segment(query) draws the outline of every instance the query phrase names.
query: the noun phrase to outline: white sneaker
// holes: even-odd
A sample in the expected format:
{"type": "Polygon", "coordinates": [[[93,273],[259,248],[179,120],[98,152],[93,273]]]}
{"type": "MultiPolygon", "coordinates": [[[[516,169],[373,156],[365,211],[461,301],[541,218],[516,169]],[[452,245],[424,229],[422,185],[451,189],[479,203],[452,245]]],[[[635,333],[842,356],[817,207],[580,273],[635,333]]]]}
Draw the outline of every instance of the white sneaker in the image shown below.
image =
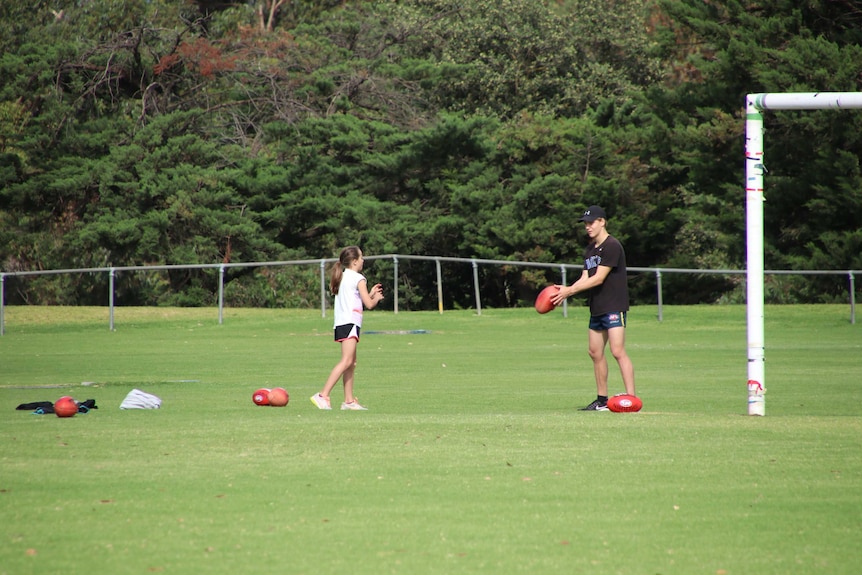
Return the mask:
{"type": "Polygon", "coordinates": [[[367,410],[367,408],[361,405],[355,397],[354,401],[348,403],[344,401],[341,405],[341,410],[367,410]]]}
{"type": "Polygon", "coordinates": [[[319,393],[314,394],[316,395],[311,396],[310,400],[318,409],[325,410],[331,410],[330,400],[324,397],[319,393]]]}

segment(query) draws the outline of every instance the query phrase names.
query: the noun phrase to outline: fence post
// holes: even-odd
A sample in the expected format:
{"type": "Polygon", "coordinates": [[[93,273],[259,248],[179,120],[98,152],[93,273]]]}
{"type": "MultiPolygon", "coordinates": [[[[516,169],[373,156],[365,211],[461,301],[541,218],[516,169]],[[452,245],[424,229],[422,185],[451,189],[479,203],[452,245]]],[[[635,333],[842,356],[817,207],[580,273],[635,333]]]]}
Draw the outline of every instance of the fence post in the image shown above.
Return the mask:
{"type": "Polygon", "coordinates": [[[437,281],[438,310],[438,311],[442,316],[443,312],[443,303],[442,280],[441,263],[439,258],[435,258],[437,281]]]}
{"type": "MultiPolygon", "coordinates": [[[[566,267],[563,265],[560,266],[561,274],[561,285],[567,286],[567,280],[566,267]]],[[[563,313],[564,319],[568,317],[567,310],[568,306],[567,299],[563,301],[563,313]]]]}
{"type": "Polygon", "coordinates": [[[0,273],[0,336],[5,335],[5,274],[0,273]]]}
{"type": "Polygon", "coordinates": [[[397,256],[393,256],[394,272],[394,308],[394,313],[397,314],[398,312],[398,260],[397,256]]]}
{"type": "Polygon", "coordinates": [[[481,310],[480,291],[478,277],[478,264],[475,259],[472,261],[474,286],[477,315],[481,315],[481,310]]]}
{"type": "Polygon", "coordinates": [[[855,324],[855,277],[853,271],[850,271],[849,274],[850,302],[851,307],[850,322],[851,324],[855,324]]]}
{"type": "Polygon", "coordinates": [[[658,314],[657,318],[659,322],[663,321],[663,306],[662,283],[662,276],[661,271],[657,269],[655,272],[657,285],[657,296],[658,314]]]}
{"type": "Polygon", "coordinates": [[[109,327],[110,331],[115,331],[114,322],[114,283],[116,272],[114,267],[111,267],[109,271],[109,327]]]}
{"type": "Polygon", "coordinates": [[[219,268],[218,293],[218,324],[221,325],[223,324],[223,314],[224,292],[224,281],[225,267],[223,263],[219,268]]]}
{"type": "Polygon", "coordinates": [[[325,260],[320,260],[320,284],[321,306],[321,313],[323,318],[327,317],[326,316],[326,299],[325,276],[325,260]]]}

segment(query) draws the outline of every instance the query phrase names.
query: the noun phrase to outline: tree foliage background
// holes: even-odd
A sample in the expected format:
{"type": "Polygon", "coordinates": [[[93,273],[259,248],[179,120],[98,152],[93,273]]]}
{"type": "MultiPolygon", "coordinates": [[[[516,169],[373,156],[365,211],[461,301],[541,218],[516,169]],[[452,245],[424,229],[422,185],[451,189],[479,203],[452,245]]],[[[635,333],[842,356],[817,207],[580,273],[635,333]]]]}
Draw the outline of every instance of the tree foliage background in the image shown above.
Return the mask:
{"type": "MultiPolygon", "coordinates": [[[[577,218],[584,207],[598,202],[609,210],[611,232],[623,241],[631,267],[743,268],[745,264],[743,167],[745,94],[757,92],[859,91],[862,80],[862,2],[843,0],[782,1],[622,0],[427,0],[371,1],[250,0],[242,2],[155,0],[0,0],[0,267],[5,272],[132,265],[243,262],[333,257],[345,245],[360,244],[367,253],[394,253],[578,263],[586,239],[577,218]]],[[[767,119],[766,267],[770,269],[862,269],[862,112],[850,110],[771,113],[767,119]]],[[[305,305],[316,298],[315,270],[230,268],[225,296],[232,305],[305,305]]],[[[160,274],[122,274],[116,287],[122,304],[204,305],[215,301],[217,278],[206,270],[174,270],[160,274]]],[[[34,303],[102,303],[107,280],[87,273],[8,280],[7,301],[34,303]]],[[[741,301],[740,278],[705,275],[664,279],[666,296],[675,303],[741,301]]],[[[513,268],[481,272],[488,305],[517,305],[552,277],[513,268]]],[[[767,281],[769,301],[842,301],[847,287],[833,280],[782,276],[767,281]]],[[[436,307],[435,275],[408,262],[401,265],[405,308],[436,307]]],[[[455,306],[470,306],[472,270],[446,269],[446,282],[455,306]]],[[[652,302],[654,287],[646,277],[632,282],[634,301],[652,302]]]]}

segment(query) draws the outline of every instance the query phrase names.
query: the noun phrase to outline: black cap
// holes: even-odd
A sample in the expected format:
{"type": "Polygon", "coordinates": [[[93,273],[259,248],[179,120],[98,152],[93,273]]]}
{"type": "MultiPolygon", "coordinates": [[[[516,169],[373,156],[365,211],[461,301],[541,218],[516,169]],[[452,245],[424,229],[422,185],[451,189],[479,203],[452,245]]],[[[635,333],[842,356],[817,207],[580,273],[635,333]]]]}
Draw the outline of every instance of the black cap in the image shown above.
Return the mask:
{"type": "Polygon", "coordinates": [[[592,205],[584,211],[583,216],[578,220],[584,222],[592,222],[599,218],[607,220],[607,216],[605,210],[601,207],[596,205],[592,205]]]}

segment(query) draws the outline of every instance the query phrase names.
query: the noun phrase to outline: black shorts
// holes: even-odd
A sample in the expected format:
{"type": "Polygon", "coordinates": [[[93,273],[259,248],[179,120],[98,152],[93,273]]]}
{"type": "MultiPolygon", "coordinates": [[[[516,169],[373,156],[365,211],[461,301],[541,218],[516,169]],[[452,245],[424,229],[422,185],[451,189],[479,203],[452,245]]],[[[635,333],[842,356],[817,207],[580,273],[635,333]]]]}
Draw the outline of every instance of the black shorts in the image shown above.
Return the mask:
{"type": "Polygon", "coordinates": [[[611,328],[626,326],[626,312],[611,312],[604,314],[590,317],[589,328],[590,330],[599,331],[606,331],[611,328]]]}
{"type": "Polygon", "coordinates": [[[334,327],[334,338],[335,342],[341,342],[350,339],[360,340],[360,327],[354,324],[345,324],[334,327]]]}

